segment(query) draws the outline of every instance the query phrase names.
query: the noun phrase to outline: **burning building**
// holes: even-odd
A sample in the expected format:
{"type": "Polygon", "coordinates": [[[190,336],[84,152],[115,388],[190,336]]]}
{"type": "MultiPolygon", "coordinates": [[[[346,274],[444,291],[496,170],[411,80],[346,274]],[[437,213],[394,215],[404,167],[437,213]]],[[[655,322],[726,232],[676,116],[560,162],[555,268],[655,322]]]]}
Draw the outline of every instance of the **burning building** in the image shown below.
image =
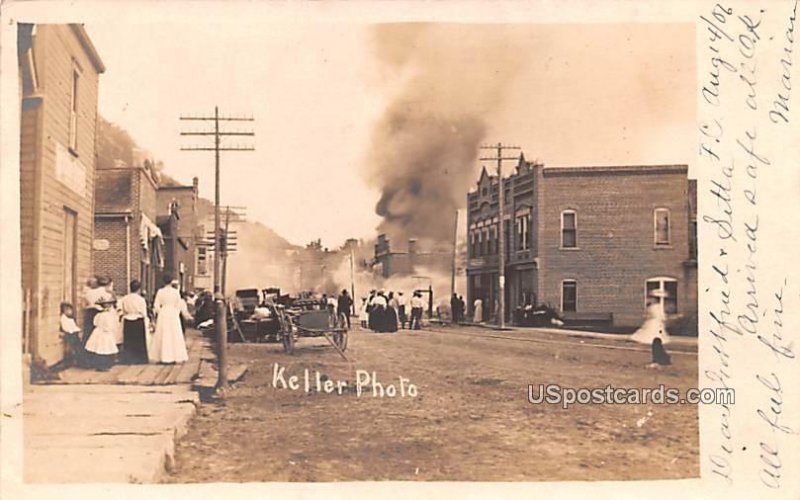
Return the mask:
{"type": "Polygon", "coordinates": [[[417,240],[412,238],[407,241],[406,251],[391,248],[390,241],[386,234],[380,234],[378,238],[375,247],[373,271],[386,279],[394,275],[409,275],[418,274],[420,269],[433,270],[443,273],[449,273],[452,265],[452,248],[449,252],[440,246],[428,242],[421,250],[417,240]]]}

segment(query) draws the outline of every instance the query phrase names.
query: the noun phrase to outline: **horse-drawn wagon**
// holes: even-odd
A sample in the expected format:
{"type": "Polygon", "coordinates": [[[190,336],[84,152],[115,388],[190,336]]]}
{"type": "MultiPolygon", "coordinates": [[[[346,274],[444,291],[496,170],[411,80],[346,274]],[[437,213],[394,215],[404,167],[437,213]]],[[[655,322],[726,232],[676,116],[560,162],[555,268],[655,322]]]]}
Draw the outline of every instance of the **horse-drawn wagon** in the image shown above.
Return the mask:
{"type": "Polygon", "coordinates": [[[286,353],[293,354],[297,340],[301,338],[325,337],[338,352],[346,359],[344,352],[347,347],[348,337],[347,320],[343,313],[338,316],[333,312],[325,308],[319,308],[319,301],[296,301],[293,308],[284,308],[278,305],[275,309],[280,325],[280,336],[286,353]]]}

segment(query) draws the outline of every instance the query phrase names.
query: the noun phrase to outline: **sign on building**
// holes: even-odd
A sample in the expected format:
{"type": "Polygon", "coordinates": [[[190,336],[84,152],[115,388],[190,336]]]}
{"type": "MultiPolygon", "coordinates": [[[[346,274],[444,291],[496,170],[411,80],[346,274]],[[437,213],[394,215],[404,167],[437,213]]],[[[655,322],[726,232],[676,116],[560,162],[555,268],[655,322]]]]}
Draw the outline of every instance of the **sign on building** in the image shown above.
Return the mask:
{"type": "Polygon", "coordinates": [[[85,196],[86,186],[86,171],[83,165],[65,146],[56,141],[56,155],[55,170],[56,178],[77,194],[81,196],[85,196]]]}

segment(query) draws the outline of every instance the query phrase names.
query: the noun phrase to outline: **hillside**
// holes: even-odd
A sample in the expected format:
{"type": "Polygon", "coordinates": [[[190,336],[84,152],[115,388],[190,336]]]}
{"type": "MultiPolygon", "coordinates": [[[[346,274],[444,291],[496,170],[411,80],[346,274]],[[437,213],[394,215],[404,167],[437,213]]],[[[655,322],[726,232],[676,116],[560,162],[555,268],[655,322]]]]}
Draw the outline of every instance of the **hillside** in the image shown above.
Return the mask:
{"type": "MultiPolygon", "coordinates": [[[[289,289],[292,285],[295,256],[304,248],[293,245],[270,228],[258,222],[250,221],[235,222],[233,229],[238,232],[238,252],[229,258],[228,269],[228,290],[247,287],[256,287],[279,286],[289,289]]],[[[183,185],[168,174],[163,163],[153,160],[148,152],[140,147],[136,143],[124,129],[98,116],[97,160],[99,166],[113,166],[116,161],[121,161],[127,164],[149,161],[157,174],[160,185],[167,186],[183,185]]],[[[206,225],[203,231],[213,230],[214,203],[202,197],[197,200],[198,221],[206,225]]]]}

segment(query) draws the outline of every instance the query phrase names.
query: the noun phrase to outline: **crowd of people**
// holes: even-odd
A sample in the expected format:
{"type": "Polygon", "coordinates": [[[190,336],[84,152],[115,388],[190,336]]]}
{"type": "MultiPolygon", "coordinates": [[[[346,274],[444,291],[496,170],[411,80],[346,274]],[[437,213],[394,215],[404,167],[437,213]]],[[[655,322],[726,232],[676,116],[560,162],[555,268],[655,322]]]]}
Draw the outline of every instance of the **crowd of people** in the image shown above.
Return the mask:
{"type": "Polygon", "coordinates": [[[67,302],[61,304],[60,329],[67,347],[66,364],[108,371],[115,363],[130,364],[160,363],[165,364],[183,363],[189,359],[185,339],[186,321],[191,319],[189,305],[193,303],[192,294],[181,294],[178,281],[166,276],[163,287],[158,290],[151,306],[147,303],[140,282],[134,279],[129,285],[129,293],[119,298],[114,293],[113,281],[105,277],[96,277],[89,280],[84,292],[83,327],[79,327],[75,320],[75,307],[67,302]]]}
{"type": "Polygon", "coordinates": [[[422,298],[422,294],[418,291],[414,292],[410,300],[400,291],[396,294],[392,291],[387,292],[383,290],[371,290],[368,296],[362,298],[361,311],[361,326],[380,333],[394,333],[401,329],[410,329],[419,330],[421,326],[422,316],[425,306],[425,302],[422,298]]]}
{"type": "Polygon", "coordinates": [[[451,318],[453,323],[460,323],[464,321],[466,317],[466,303],[463,297],[453,293],[451,298],[450,303],[451,318]]]}

